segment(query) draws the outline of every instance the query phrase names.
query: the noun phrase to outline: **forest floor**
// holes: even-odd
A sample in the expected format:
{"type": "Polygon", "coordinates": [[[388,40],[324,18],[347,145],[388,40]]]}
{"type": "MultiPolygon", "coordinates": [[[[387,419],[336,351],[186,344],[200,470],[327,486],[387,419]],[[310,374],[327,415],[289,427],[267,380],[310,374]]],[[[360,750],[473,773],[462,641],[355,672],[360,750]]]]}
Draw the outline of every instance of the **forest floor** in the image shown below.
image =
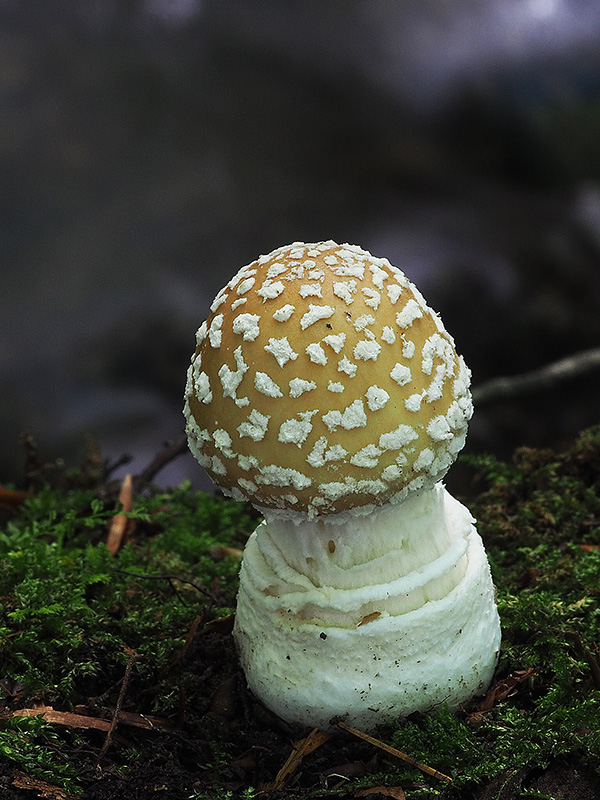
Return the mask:
{"type": "Polygon", "coordinates": [[[486,696],[476,698],[455,714],[416,715],[376,731],[374,741],[365,741],[358,731],[339,730],[339,736],[289,728],[265,709],[246,689],[231,634],[241,550],[258,519],[251,507],[181,486],[165,492],[137,479],[115,482],[92,443],[86,461],[75,469],[39,461],[34,442],[26,441],[27,465],[22,486],[0,487],[0,797],[4,800],[138,799],[177,800],[311,800],[319,798],[514,800],[600,800],[600,427],[584,432],[566,453],[520,449],[509,464],[487,456],[464,458],[472,492],[467,499],[486,545],[497,590],[504,642],[495,678],[486,696]],[[413,764],[401,759],[396,750],[409,755],[413,764]]]}

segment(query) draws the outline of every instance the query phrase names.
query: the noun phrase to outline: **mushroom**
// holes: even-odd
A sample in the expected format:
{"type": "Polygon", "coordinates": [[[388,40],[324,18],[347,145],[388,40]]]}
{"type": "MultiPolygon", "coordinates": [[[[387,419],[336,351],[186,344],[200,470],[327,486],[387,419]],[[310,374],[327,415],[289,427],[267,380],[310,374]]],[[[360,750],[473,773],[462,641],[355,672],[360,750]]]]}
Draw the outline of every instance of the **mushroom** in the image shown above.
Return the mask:
{"type": "Polygon", "coordinates": [[[325,242],[284,246],[242,268],[216,296],[207,321],[200,327],[185,390],[186,431],[192,453],[226,495],[251,502],[265,517],[247,541],[241,570],[234,636],[249,688],[269,708],[287,722],[327,729],[336,716],[364,729],[413,712],[455,707],[488,687],[500,647],[500,628],[488,562],[469,510],[448,493],[441,481],[463,445],[472,409],[469,371],[438,316],[399,269],[356,246],[325,242]]]}

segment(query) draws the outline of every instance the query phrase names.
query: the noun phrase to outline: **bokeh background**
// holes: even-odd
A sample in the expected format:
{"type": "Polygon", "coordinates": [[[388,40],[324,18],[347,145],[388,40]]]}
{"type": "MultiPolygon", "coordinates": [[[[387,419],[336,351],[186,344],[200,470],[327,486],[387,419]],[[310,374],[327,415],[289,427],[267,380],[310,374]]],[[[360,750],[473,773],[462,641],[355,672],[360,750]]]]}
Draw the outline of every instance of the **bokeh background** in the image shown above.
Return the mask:
{"type": "MultiPolygon", "coordinates": [[[[23,469],[22,430],[37,438],[42,456],[76,462],[84,451],[86,432],[97,439],[107,460],[131,453],[134,473],[182,431],[182,393],[195,333],[219,287],[244,264],[286,242],[328,238],[361,245],[403,269],[440,313],[472,369],[476,386],[493,377],[527,371],[600,343],[600,5],[594,0],[217,0],[0,0],[0,262],[0,481],[18,480],[23,469]]],[[[599,421],[600,379],[593,372],[556,390],[482,408],[472,422],[468,451],[507,454],[518,444],[562,447],[583,427],[599,421]]],[[[172,463],[158,478],[167,485],[188,476],[202,486],[201,471],[187,455],[172,463]]]]}

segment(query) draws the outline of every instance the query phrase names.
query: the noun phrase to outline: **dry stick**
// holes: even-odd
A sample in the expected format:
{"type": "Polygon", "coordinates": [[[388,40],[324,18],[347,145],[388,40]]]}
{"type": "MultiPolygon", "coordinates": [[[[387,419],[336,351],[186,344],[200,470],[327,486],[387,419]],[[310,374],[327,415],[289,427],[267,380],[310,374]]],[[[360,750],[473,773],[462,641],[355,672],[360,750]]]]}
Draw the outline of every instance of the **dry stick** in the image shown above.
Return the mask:
{"type": "MultiPolygon", "coordinates": [[[[42,716],[47,722],[72,728],[91,729],[96,729],[107,732],[112,724],[106,719],[91,716],[87,714],[57,711],[52,706],[42,706],[37,708],[21,709],[13,712],[12,717],[27,717],[42,716]]],[[[167,721],[153,716],[127,712],[121,710],[119,714],[119,723],[148,730],[173,731],[173,725],[167,721]]]]}
{"type": "Polygon", "coordinates": [[[136,485],[145,484],[151,482],[158,472],[177,457],[186,452],[188,448],[186,435],[183,434],[154,457],[152,461],[137,475],[135,479],[136,485]]]}
{"type": "Polygon", "coordinates": [[[113,733],[118,723],[122,705],[130,678],[134,663],[139,657],[137,653],[133,652],[127,664],[123,680],[113,715],[98,761],[104,757],[111,743],[113,733]]]}
{"type": "Polygon", "coordinates": [[[513,399],[531,393],[547,389],[558,384],[600,368],[600,348],[593,348],[567,357],[536,370],[516,376],[495,378],[477,387],[472,390],[473,402],[478,408],[483,406],[490,405],[499,401],[513,399]]]}
{"type": "Polygon", "coordinates": [[[452,782],[452,778],[427,765],[420,762],[408,755],[358,729],[352,727],[341,721],[337,721],[337,725],[342,729],[400,759],[430,776],[446,782],[452,782]]]}
{"type": "Polygon", "coordinates": [[[19,771],[15,771],[11,783],[16,789],[23,789],[35,792],[38,797],[45,798],[52,798],[52,800],[75,800],[76,796],[54,785],[37,778],[32,777],[19,771]]]}
{"type": "Polygon", "coordinates": [[[110,553],[115,556],[126,539],[127,528],[129,520],[127,514],[132,510],[133,502],[133,487],[131,474],[127,474],[124,478],[119,496],[119,501],[123,510],[113,516],[110,522],[106,545],[110,553]]]}

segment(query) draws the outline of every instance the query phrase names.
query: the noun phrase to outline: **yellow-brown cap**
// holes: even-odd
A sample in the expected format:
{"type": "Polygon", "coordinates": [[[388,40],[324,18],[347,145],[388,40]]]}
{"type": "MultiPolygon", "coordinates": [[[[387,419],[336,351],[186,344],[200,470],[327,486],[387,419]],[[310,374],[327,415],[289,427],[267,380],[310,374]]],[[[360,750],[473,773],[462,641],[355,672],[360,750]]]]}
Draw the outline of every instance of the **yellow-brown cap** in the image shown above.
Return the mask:
{"type": "Polygon", "coordinates": [[[187,381],[184,410],[190,449],[222,490],[259,507],[306,513],[312,517],[402,500],[410,491],[430,486],[442,478],[463,445],[472,408],[469,387],[470,374],[439,318],[400,270],[356,246],[328,241],[314,244],[296,243],[276,250],[240,270],[215,298],[207,321],[200,327],[187,381]]]}

